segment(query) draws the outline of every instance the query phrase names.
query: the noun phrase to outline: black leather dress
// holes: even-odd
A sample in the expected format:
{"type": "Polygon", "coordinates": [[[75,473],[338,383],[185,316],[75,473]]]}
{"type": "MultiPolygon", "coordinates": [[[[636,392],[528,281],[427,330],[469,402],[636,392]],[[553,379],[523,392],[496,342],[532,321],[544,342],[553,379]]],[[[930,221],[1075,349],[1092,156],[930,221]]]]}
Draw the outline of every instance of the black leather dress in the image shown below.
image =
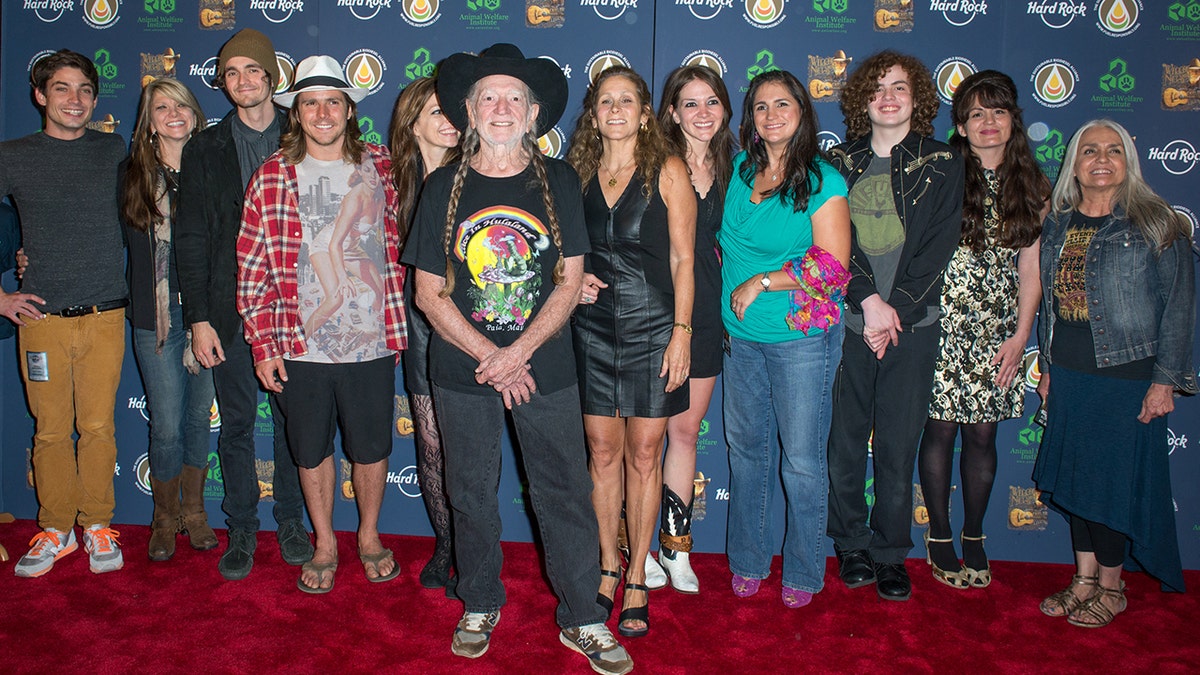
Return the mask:
{"type": "Polygon", "coordinates": [[[664,352],[672,335],[674,319],[674,293],[669,261],[670,248],[666,206],[657,190],[648,200],[642,193],[642,180],[636,173],[615,205],[609,209],[597,178],[593,177],[584,195],[584,213],[592,251],[587,257],[587,270],[608,284],[593,304],[579,305],[574,316],[574,340],[584,414],[630,417],[667,417],[686,410],[690,402],[687,383],[669,394],[665,392],[666,378],[659,378],[664,352]]]}

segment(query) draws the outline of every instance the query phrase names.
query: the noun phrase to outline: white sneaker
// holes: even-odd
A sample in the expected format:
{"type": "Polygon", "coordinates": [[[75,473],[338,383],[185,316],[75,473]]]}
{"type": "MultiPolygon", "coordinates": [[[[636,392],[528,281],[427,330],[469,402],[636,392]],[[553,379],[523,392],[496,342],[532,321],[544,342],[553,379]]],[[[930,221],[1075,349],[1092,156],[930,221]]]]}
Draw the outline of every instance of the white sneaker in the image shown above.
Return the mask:
{"type": "Polygon", "coordinates": [[[671,586],[677,591],[687,594],[699,594],[699,581],[690,564],[688,551],[673,551],[674,560],[660,550],[659,562],[669,576],[671,586]]]}
{"type": "Polygon", "coordinates": [[[76,550],[78,547],[73,527],[66,532],[62,532],[53,528],[48,528],[34,536],[30,542],[31,549],[14,566],[15,575],[19,577],[34,578],[42,575],[49,571],[58,559],[76,550]]]}
{"type": "Polygon", "coordinates": [[[651,590],[655,590],[663,588],[668,584],[668,577],[666,572],[649,551],[646,556],[644,568],[645,572],[645,585],[651,590]]]}
{"type": "Polygon", "coordinates": [[[123,568],[123,556],[117,540],[120,533],[108,527],[96,524],[91,526],[84,531],[84,546],[89,555],[90,570],[94,573],[99,574],[119,570],[123,568]]]}

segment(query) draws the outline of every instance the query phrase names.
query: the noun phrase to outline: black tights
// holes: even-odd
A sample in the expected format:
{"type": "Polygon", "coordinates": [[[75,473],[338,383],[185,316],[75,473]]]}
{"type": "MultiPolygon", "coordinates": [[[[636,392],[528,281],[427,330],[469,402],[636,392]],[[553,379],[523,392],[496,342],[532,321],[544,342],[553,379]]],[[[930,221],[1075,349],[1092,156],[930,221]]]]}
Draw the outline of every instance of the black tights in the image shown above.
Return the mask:
{"type": "Polygon", "coordinates": [[[1098,562],[1102,567],[1120,567],[1124,563],[1127,539],[1125,535],[1102,524],[1077,517],[1071,516],[1070,523],[1073,549],[1078,552],[1093,552],[1098,562]]]}
{"type": "MultiPolygon", "coordinates": [[[[921,442],[918,467],[925,503],[929,515],[930,535],[931,539],[952,539],[949,510],[955,440],[961,427],[963,443],[960,464],[964,520],[962,532],[965,537],[981,537],[984,516],[989,502],[997,465],[996,437],[997,423],[960,424],[931,418],[927,420],[921,442]]],[[[965,540],[964,545],[964,560],[969,568],[986,569],[987,563],[982,541],[965,540]]],[[[942,569],[955,570],[959,568],[952,543],[931,550],[934,560],[942,569]]]]}

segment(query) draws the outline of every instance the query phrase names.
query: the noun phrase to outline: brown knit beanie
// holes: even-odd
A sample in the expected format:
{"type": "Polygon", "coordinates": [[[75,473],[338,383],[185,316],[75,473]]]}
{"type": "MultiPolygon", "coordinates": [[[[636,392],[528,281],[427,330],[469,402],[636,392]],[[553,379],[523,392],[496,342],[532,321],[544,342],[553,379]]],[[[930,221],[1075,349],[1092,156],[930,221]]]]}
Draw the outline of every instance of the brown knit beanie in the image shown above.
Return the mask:
{"type": "Polygon", "coordinates": [[[256,62],[264,68],[270,76],[272,85],[278,85],[280,78],[280,73],[275,51],[271,42],[267,36],[255,29],[245,28],[233,35],[222,47],[219,54],[218,73],[223,75],[228,59],[239,56],[248,58],[256,62]]]}

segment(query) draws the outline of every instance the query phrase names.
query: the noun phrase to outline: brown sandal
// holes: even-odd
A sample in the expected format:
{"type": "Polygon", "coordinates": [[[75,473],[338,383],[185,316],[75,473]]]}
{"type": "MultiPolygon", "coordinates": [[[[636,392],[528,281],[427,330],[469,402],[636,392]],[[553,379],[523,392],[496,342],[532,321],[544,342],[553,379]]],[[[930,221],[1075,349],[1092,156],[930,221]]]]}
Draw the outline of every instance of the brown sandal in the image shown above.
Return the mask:
{"type": "Polygon", "coordinates": [[[1123,581],[1116,590],[1097,585],[1098,591],[1087,600],[1079,604],[1073,612],[1068,617],[1068,623],[1075,626],[1087,628],[1096,628],[1105,626],[1112,622],[1116,615],[1124,611],[1127,607],[1127,601],[1124,594],[1125,585],[1123,581]],[[1104,601],[1105,596],[1117,600],[1117,610],[1112,610],[1104,601]],[[1091,621],[1082,621],[1083,617],[1091,621]]]}
{"type": "MultiPolygon", "coordinates": [[[[1088,599],[1080,600],[1072,590],[1076,586],[1084,586],[1097,587],[1099,582],[1099,576],[1087,576],[1075,574],[1067,588],[1053,594],[1042,601],[1039,608],[1043,614],[1053,617],[1066,617],[1088,599]]],[[[1088,598],[1092,597],[1091,593],[1088,598]]]]}

